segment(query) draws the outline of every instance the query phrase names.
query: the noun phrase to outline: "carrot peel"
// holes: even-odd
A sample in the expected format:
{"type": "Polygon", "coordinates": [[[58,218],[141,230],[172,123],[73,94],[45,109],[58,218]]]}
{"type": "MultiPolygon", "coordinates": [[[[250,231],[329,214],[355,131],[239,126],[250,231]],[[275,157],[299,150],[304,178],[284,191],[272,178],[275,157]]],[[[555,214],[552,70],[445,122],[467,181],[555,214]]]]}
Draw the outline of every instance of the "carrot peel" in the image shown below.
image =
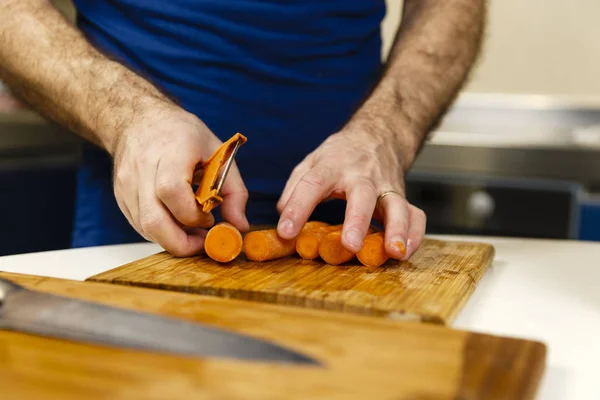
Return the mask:
{"type": "Polygon", "coordinates": [[[404,256],[406,255],[406,249],[404,245],[401,241],[397,241],[396,244],[401,254],[404,256]]]}

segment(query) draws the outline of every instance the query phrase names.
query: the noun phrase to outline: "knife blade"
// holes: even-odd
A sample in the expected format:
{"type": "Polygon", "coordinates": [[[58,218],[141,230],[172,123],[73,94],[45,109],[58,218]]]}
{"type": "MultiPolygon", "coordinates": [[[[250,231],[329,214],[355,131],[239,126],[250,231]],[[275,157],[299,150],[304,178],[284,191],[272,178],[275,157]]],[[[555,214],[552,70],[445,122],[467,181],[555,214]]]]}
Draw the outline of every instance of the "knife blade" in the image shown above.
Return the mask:
{"type": "Polygon", "coordinates": [[[281,346],[250,336],[199,323],[95,303],[32,290],[0,277],[0,329],[66,340],[161,352],[176,353],[180,355],[239,359],[250,361],[313,365],[321,365],[317,360],[281,346]]]}

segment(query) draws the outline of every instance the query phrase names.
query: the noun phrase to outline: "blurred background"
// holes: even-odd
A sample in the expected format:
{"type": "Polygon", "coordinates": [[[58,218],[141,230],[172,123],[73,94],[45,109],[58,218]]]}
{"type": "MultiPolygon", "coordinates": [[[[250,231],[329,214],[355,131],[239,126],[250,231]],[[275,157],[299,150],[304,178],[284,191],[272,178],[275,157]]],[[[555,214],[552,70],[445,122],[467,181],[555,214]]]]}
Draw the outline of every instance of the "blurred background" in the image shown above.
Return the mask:
{"type": "MultiPolygon", "coordinates": [[[[487,29],[483,53],[466,87],[440,126],[431,136],[407,179],[407,194],[410,201],[426,211],[428,218],[428,233],[455,233],[600,241],[600,47],[600,26],[597,22],[600,4],[597,0],[490,0],[487,29]]],[[[75,176],[79,159],[80,139],[22,107],[0,85],[0,213],[3,227],[0,231],[0,255],[65,248],[69,246],[74,203],[75,176]]],[[[382,26],[383,40],[382,59],[386,56],[401,16],[402,0],[387,0],[388,12],[382,26]]],[[[71,19],[76,16],[70,0],[54,0],[55,4],[71,19]]]]}

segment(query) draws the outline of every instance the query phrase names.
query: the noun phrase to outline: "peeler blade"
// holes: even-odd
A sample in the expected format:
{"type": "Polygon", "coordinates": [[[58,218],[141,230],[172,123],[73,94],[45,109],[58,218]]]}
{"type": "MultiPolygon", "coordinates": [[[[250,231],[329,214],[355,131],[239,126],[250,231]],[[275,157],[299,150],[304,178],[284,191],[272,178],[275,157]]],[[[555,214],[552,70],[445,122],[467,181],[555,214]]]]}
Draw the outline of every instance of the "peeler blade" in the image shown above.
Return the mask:
{"type": "Polygon", "coordinates": [[[236,134],[220,146],[210,158],[203,164],[204,172],[199,186],[195,194],[196,199],[202,208],[202,211],[206,213],[210,212],[222,202],[221,192],[226,178],[230,170],[239,147],[247,141],[246,137],[239,133],[236,134]]]}
{"type": "Polygon", "coordinates": [[[241,139],[238,139],[235,144],[235,145],[228,158],[225,165],[222,169],[221,173],[216,186],[216,192],[218,196],[221,196],[222,188],[225,180],[228,174],[236,154],[241,144],[241,139]]]}

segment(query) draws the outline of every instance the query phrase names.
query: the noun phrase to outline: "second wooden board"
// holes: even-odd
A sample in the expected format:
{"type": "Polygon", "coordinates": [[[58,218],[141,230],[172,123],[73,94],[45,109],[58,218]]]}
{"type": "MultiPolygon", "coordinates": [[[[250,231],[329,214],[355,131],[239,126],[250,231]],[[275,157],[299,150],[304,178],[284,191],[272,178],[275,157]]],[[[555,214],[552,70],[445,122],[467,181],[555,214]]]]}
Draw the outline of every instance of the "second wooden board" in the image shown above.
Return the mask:
{"type": "Polygon", "coordinates": [[[452,321],[470,296],[494,256],[494,249],[491,245],[480,243],[426,239],[421,247],[408,262],[390,261],[374,271],[355,262],[339,266],[331,266],[319,261],[308,261],[292,256],[277,260],[260,263],[241,257],[230,263],[220,264],[204,256],[185,258],[176,258],[165,252],[150,256],[89,278],[93,281],[138,286],[271,303],[282,304],[398,319],[407,319],[445,324],[452,321]]]}
{"type": "MultiPolygon", "coordinates": [[[[0,275],[30,289],[113,306],[194,321],[269,341],[318,360],[321,366],[281,364],[210,356],[202,357],[183,356],[61,340],[0,330],[0,399],[87,399],[242,399],[271,400],[286,399],[479,400],[533,400],[545,367],[546,347],[540,342],[460,331],[429,324],[419,324],[311,310],[148,289],[11,274],[0,275]]],[[[42,313],[47,309],[40,303],[38,312],[42,313]]]]}

